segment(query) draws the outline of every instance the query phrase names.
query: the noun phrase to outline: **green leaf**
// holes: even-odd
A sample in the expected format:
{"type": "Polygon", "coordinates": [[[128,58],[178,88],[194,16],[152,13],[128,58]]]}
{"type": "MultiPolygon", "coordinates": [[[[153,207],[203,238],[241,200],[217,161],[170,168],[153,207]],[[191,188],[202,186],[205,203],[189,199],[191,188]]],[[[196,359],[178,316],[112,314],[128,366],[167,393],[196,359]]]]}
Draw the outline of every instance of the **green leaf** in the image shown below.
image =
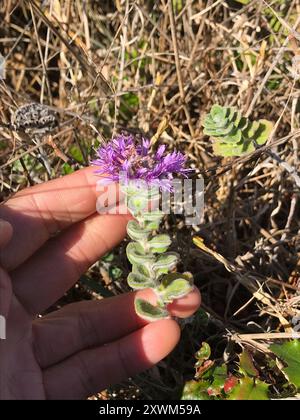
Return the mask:
{"type": "Polygon", "coordinates": [[[131,239],[138,241],[147,239],[150,233],[148,229],[142,228],[136,220],[130,220],[127,225],[127,232],[131,239]]]}
{"type": "Polygon", "coordinates": [[[123,273],[122,269],[116,266],[111,266],[109,269],[109,274],[112,279],[115,280],[119,279],[122,275],[123,273]]]}
{"type": "Polygon", "coordinates": [[[148,277],[154,279],[155,279],[155,274],[150,268],[148,264],[134,264],[132,267],[132,272],[136,274],[140,274],[146,277],[148,277]]]}
{"type": "Polygon", "coordinates": [[[160,222],[164,216],[164,214],[162,211],[156,210],[157,211],[148,212],[144,212],[143,215],[143,220],[147,222],[160,222]]]}
{"type": "Polygon", "coordinates": [[[204,128],[203,132],[211,137],[213,141],[213,149],[215,154],[226,157],[235,156],[240,156],[244,154],[249,153],[255,150],[256,145],[261,145],[266,142],[273,128],[273,123],[267,120],[251,121],[247,118],[242,116],[240,112],[231,107],[222,107],[218,105],[213,105],[209,114],[207,114],[203,120],[202,124],[204,128]]]}
{"type": "Polygon", "coordinates": [[[300,340],[293,340],[291,341],[287,341],[282,344],[272,344],[270,347],[271,351],[273,352],[287,364],[287,367],[283,368],[283,370],[291,383],[293,383],[300,390],[300,340]]]}
{"type": "Polygon", "coordinates": [[[145,254],[143,247],[138,243],[134,242],[132,242],[127,245],[126,251],[128,260],[133,264],[140,264],[151,263],[151,264],[155,262],[155,260],[152,254],[145,254]]]}
{"type": "Polygon", "coordinates": [[[120,188],[123,193],[127,196],[129,197],[139,195],[147,196],[147,192],[146,194],[147,188],[146,191],[144,193],[137,188],[137,183],[134,181],[126,179],[126,183],[125,184],[121,182],[120,183],[120,188]]]}
{"type": "Polygon", "coordinates": [[[155,282],[150,278],[136,273],[130,272],[127,278],[128,285],[132,288],[137,290],[142,289],[149,288],[147,287],[152,288],[156,286],[155,282]]]}
{"type": "Polygon", "coordinates": [[[227,399],[232,400],[269,400],[268,391],[269,385],[259,380],[247,377],[239,379],[239,383],[234,387],[232,391],[229,395],[227,399]]]}
{"type": "Polygon", "coordinates": [[[210,114],[213,120],[216,121],[224,120],[226,117],[227,109],[217,104],[214,104],[211,109],[210,114]]]}
{"type": "Polygon", "coordinates": [[[240,156],[246,153],[249,153],[255,150],[254,144],[249,140],[232,145],[227,143],[222,143],[220,142],[216,139],[215,143],[213,143],[213,149],[214,153],[218,156],[229,157],[236,156],[240,156]]]}
{"type": "Polygon", "coordinates": [[[62,167],[63,169],[63,173],[66,175],[70,174],[74,172],[74,170],[68,163],[64,163],[62,167]]]}
{"type": "Polygon", "coordinates": [[[193,276],[189,273],[179,274],[181,273],[170,273],[165,275],[161,281],[161,283],[157,290],[160,296],[164,301],[169,303],[176,299],[184,296],[190,292],[193,288],[193,276]]]}
{"type": "Polygon", "coordinates": [[[209,129],[204,130],[204,134],[208,134],[214,136],[214,137],[223,136],[229,136],[234,130],[234,126],[232,123],[228,123],[230,124],[226,127],[222,127],[211,129],[207,130],[209,129]]]}
{"type": "Polygon", "coordinates": [[[109,252],[107,253],[103,256],[102,256],[101,260],[108,263],[112,262],[114,259],[114,254],[113,252],[109,252]]]}
{"type": "Polygon", "coordinates": [[[148,221],[144,223],[144,229],[150,232],[150,231],[157,230],[159,227],[161,219],[159,219],[152,221],[148,221]]]}
{"type": "Polygon", "coordinates": [[[209,344],[205,342],[202,342],[201,347],[197,352],[194,357],[198,360],[195,364],[196,373],[195,376],[196,379],[201,378],[205,375],[205,378],[209,378],[211,375],[211,370],[214,365],[214,361],[210,360],[209,359],[209,358],[211,354],[211,350],[209,344]]]}
{"type": "Polygon", "coordinates": [[[179,13],[183,8],[183,1],[181,0],[174,0],[172,1],[174,9],[177,12],[175,13],[179,13]]]}
{"type": "Polygon", "coordinates": [[[239,357],[240,361],[240,370],[244,375],[249,376],[258,377],[258,372],[254,365],[252,357],[250,353],[246,350],[244,350],[239,357]]]}
{"type": "Polygon", "coordinates": [[[243,136],[248,139],[256,138],[256,135],[255,135],[258,130],[259,126],[259,122],[257,121],[252,122],[254,123],[249,124],[245,130],[243,130],[243,136]]]}
{"type": "Polygon", "coordinates": [[[208,400],[215,399],[208,395],[207,390],[210,385],[210,381],[198,381],[193,380],[186,382],[181,399],[182,400],[208,400]]]}
{"type": "Polygon", "coordinates": [[[142,213],[147,209],[148,205],[148,199],[144,197],[140,196],[133,196],[129,198],[127,205],[128,208],[131,212],[134,215],[142,213]]]}
{"type": "Polygon", "coordinates": [[[262,119],[260,120],[259,121],[260,125],[257,134],[256,132],[257,137],[255,139],[258,144],[261,145],[265,143],[270,135],[273,129],[273,123],[267,120],[262,119]]]}
{"type": "Polygon", "coordinates": [[[156,279],[155,274],[151,269],[148,264],[134,264],[132,268],[132,273],[129,274],[128,279],[128,285],[134,289],[141,289],[149,287],[153,288],[157,286],[157,282],[156,279]]]}
{"type": "Polygon", "coordinates": [[[159,274],[165,274],[169,271],[176,267],[179,257],[177,253],[171,252],[167,252],[167,253],[160,255],[156,260],[152,267],[158,275],[159,274]]]}
{"type": "Polygon", "coordinates": [[[242,139],[242,131],[237,128],[235,128],[230,134],[229,136],[225,136],[223,139],[223,142],[226,143],[239,143],[242,139]]]}
{"type": "Polygon", "coordinates": [[[227,369],[225,364],[220,365],[222,366],[217,366],[214,368],[213,375],[213,381],[209,387],[207,391],[210,396],[214,395],[215,396],[220,395],[224,387],[224,385],[227,379],[227,369]]]}
{"type": "Polygon", "coordinates": [[[84,162],[84,158],[82,153],[79,147],[75,145],[74,145],[70,147],[69,153],[77,162],[82,163],[84,162]]]}
{"type": "Polygon", "coordinates": [[[157,306],[155,306],[150,303],[149,302],[142,299],[136,299],[135,302],[135,309],[137,314],[142,318],[148,321],[152,321],[169,318],[169,314],[167,310],[164,309],[157,306]]]}
{"type": "Polygon", "coordinates": [[[241,112],[237,111],[236,112],[234,108],[230,108],[230,112],[228,118],[229,120],[233,122],[233,123],[236,128],[240,128],[240,123],[243,118],[241,112]]]}
{"type": "Polygon", "coordinates": [[[202,364],[203,360],[208,360],[211,354],[211,350],[209,344],[205,342],[202,342],[201,348],[199,349],[195,355],[195,356],[198,361],[198,362],[196,363],[201,362],[202,364]]]}
{"type": "Polygon", "coordinates": [[[151,240],[147,241],[151,251],[151,252],[156,253],[162,253],[166,252],[171,243],[171,239],[170,239],[169,235],[163,234],[162,234],[154,236],[151,240]]]}
{"type": "Polygon", "coordinates": [[[149,200],[147,201],[157,199],[161,196],[160,195],[159,187],[155,186],[151,186],[146,180],[140,179],[131,180],[125,179],[127,183],[121,183],[121,190],[130,198],[134,197],[137,198],[143,198],[149,200]]]}
{"type": "Polygon", "coordinates": [[[120,108],[119,110],[122,115],[123,113],[124,118],[126,121],[133,117],[134,113],[135,115],[138,109],[139,101],[139,100],[138,96],[134,93],[130,92],[128,92],[121,97],[121,101],[120,108]]]}
{"type": "Polygon", "coordinates": [[[137,95],[131,92],[127,93],[122,97],[125,102],[126,102],[128,106],[134,107],[138,105],[139,103],[139,99],[137,95]]]}

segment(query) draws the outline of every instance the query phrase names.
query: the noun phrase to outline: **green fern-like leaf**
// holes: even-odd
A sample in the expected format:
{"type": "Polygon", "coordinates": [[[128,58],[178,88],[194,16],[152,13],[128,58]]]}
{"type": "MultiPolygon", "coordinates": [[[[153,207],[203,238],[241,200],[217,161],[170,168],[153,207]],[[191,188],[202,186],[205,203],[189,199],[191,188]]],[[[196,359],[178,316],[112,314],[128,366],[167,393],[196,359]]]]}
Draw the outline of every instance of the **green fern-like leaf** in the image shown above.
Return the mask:
{"type": "Polygon", "coordinates": [[[213,150],[216,155],[227,157],[230,156],[240,156],[244,154],[249,153],[255,150],[255,146],[264,144],[267,140],[273,128],[273,123],[267,120],[262,119],[257,121],[251,121],[234,108],[230,107],[223,107],[219,105],[213,105],[209,113],[205,117],[202,124],[204,128],[204,134],[209,135],[213,141],[213,150]]]}

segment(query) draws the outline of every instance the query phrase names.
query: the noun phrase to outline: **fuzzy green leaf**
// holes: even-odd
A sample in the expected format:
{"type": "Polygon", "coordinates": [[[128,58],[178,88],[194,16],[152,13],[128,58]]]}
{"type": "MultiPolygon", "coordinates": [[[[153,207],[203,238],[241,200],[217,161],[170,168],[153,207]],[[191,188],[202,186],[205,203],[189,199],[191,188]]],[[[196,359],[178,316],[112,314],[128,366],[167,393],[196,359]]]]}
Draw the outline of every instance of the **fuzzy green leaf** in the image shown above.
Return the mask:
{"type": "Polygon", "coordinates": [[[255,121],[250,124],[248,124],[247,128],[243,130],[243,136],[248,139],[252,139],[257,137],[257,135],[256,134],[259,128],[259,124],[260,125],[258,121],[255,121]]]}
{"type": "Polygon", "coordinates": [[[156,253],[163,253],[167,250],[171,243],[171,239],[170,239],[169,235],[163,234],[162,234],[154,236],[151,240],[147,241],[151,251],[151,252],[156,253]]]}
{"type": "Polygon", "coordinates": [[[157,290],[159,294],[165,302],[171,302],[175,299],[182,297],[189,293],[193,288],[193,276],[189,273],[179,274],[181,273],[170,273],[165,275],[161,281],[161,283],[157,290]]]}
{"type": "Polygon", "coordinates": [[[159,227],[161,220],[162,219],[156,219],[158,220],[149,221],[145,222],[144,225],[144,229],[150,232],[154,230],[157,230],[159,227]]]}
{"type": "Polygon", "coordinates": [[[136,274],[151,278],[151,279],[155,279],[155,273],[151,270],[150,265],[151,264],[134,264],[132,267],[132,272],[136,274]]]}
{"type": "Polygon", "coordinates": [[[177,253],[169,252],[166,253],[161,255],[156,259],[156,261],[152,267],[158,275],[159,274],[165,274],[169,271],[176,267],[179,257],[177,253]]]}
{"type": "Polygon", "coordinates": [[[242,131],[237,128],[235,128],[229,135],[224,137],[223,140],[224,143],[239,143],[242,139],[242,131]]]}
{"type": "Polygon", "coordinates": [[[214,104],[211,108],[211,109],[210,113],[213,118],[220,115],[223,115],[224,111],[224,107],[221,106],[217,104],[214,104]]]}
{"type": "Polygon", "coordinates": [[[157,306],[155,306],[150,303],[149,302],[142,299],[136,299],[135,302],[135,309],[137,314],[142,318],[148,321],[152,321],[169,318],[169,314],[167,310],[164,309],[157,306]]]}
{"type": "Polygon", "coordinates": [[[287,364],[287,367],[283,368],[283,370],[291,382],[300,390],[300,340],[293,340],[291,341],[287,341],[282,344],[274,344],[270,346],[271,351],[273,352],[287,364]]]}
{"type": "Polygon", "coordinates": [[[238,111],[237,111],[233,108],[231,108],[228,119],[233,122],[234,126],[237,128],[239,128],[241,120],[243,119],[242,114],[238,111]]]}
{"type": "Polygon", "coordinates": [[[127,245],[126,251],[128,259],[131,263],[132,264],[143,264],[147,263],[150,264],[154,263],[155,260],[152,254],[147,254],[145,253],[143,248],[139,243],[133,242],[127,245]]]}
{"type": "Polygon", "coordinates": [[[216,155],[226,157],[239,156],[243,155],[243,154],[251,152],[255,150],[255,148],[252,142],[248,140],[248,141],[241,142],[237,144],[233,144],[223,143],[219,142],[216,138],[216,140],[213,144],[213,150],[216,155]]]}
{"type": "Polygon", "coordinates": [[[262,119],[260,120],[259,121],[260,125],[258,130],[256,134],[257,136],[255,139],[258,145],[261,145],[265,143],[270,135],[273,129],[273,123],[267,120],[263,119],[262,119]]]}
{"type": "Polygon", "coordinates": [[[147,222],[154,221],[158,222],[159,220],[160,222],[164,215],[165,214],[161,211],[157,210],[156,211],[146,212],[143,213],[143,220],[147,222]]]}
{"type": "Polygon", "coordinates": [[[127,225],[127,232],[131,239],[138,241],[147,239],[150,233],[148,229],[145,229],[140,226],[138,222],[134,220],[130,220],[127,225]]]}
{"type": "Polygon", "coordinates": [[[127,206],[131,213],[134,215],[138,214],[143,213],[148,206],[148,202],[147,198],[140,196],[132,196],[128,201],[127,206]]]}
{"type": "Polygon", "coordinates": [[[227,126],[227,127],[209,128],[205,128],[204,130],[204,134],[211,135],[215,137],[219,136],[223,136],[228,135],[234,130],[234,126],[232,123],[227,126]]]}
{"type": "Polygon", "coordinates": [[[120,181],[120,187],[126,196],[131,197],[142,197],[146,199],[148,199],[149,193],[149,189],[147,184],[146,181],[140,180],[129,180],[129,182],[126,178],[126,184],[122,183],[122,178],[120,181]]]}
{"type": "Polygon", "coordinates": [[[152,288],[156,286],[155,282],[150,278],[136,273],[130,272],[127,278],[128,285],[132,288],[138,290],[144,289],[147,288],[152,288]]]}
{"type": "Polygon", "coordinates": [[[242,116],[241,113],[233,108],[223,107],[217,105],[213,105],[209,114],[206,115],[202,123],[204,129],[204,133],[210,136],[213,141],[213,149],[215,154],[226,157],[229,156],[239,156],[254,151],[257,145],[261,145],[266,142],[273,128],[273,123],[267,120],[251,121],[247,118],[242,116]]]}

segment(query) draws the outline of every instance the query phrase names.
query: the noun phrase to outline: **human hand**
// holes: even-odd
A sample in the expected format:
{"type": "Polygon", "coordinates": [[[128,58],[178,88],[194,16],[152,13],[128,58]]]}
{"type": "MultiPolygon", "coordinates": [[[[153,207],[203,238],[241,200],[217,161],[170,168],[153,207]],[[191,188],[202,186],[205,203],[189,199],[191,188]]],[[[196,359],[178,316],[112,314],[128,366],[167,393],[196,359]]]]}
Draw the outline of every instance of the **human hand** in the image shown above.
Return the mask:
{"type": "MultiPolygon", "coordinates": [[[[148,323],[137,316],[134,307],[135,292],[97,301],[84,301],[68,305],[41,318],[36,317],[59,299],[93,263],[122,240],[126,233],[127,215],[99,215],[96,211],[96,180],[92,169],[88,168],[56,180],[23,190],[0,207],[0,278],[0,313],[7,321],[7,338],[0,341],[0,399],[81,399],[150,367],[166,356],[178,342],[180,333],[177,323],[171,319],[148,323]]],[[[173,316],[189,317],[200,305],[200,293],[196,289],[170,306],[173,316]]],[[[150,290],[137,293],[143,298],[153,302],[155,298],[150,290]]]]}

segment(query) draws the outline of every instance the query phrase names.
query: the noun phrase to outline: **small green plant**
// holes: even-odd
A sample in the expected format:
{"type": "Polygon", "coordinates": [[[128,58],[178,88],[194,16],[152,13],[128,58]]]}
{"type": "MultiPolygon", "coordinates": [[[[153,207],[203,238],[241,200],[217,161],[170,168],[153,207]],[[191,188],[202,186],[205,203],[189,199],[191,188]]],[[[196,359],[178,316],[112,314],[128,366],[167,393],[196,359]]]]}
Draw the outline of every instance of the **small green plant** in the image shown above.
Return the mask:
{"type": "Polygon", "coordinates": [[[179,257],[177,253],[167,251],[171,243],[171,239],[169,235],[165,234],[158,234],[154,233],[158,228],[163,217],[163,213],[159,211],[153,212],[148,212],[149,205],[150,201],[156,199],[155,195],[147,194],[146,190],[142,191],[138,191],[134,188],[129,192],[127,187],[125,192],[129,195],[128,206],[129,209],[136,219],[128,222],[127,229],[128,236],[134,241],[127,245],[127,256],[132,265],[132,271],[129,275],[127,280],[130,287],[137,290],[139,289],[152,288],[158,298],[157,307],[142,299],[136,299],[135,304],[137,313],[145,319],[150,320],[166,318],[169,316],[166,305],[174,300],[183,296],[190,292],[193,286],[193,279],[190,273],[179,274],[175,272],[170,272],[176,267],[179,257]]]}
{"type": "Polygon", "coordinates": [[[240,156],[254,151],[256,147],[264,144],[267,140],[273,128],[273,123],[267,120],[262,119],[257,121],[251,121],[234,108],[232,107],[224,107],[214,104],[209,113],[205,117],[202,124],[204,128],[204,134],[209,135],[213,141],[213,149],[215,154],[221,156],[225,157],[240,156]]]}
{"type": "Polygon", "coordinates": [[[253,355],[245,348],[239,356],[239,360],[236,364],[236,368],[230,371],[225,363],[216,363],[216,361],[210,359],[211,353],[210,347],[207,342],[203,342],[201,347],[195,356],[197,360],[195,367],[196,371],[195,378],[185,384],[182,396],[182,400],[267,400],[271,398],[282,398],[293,395],[300,391],[300,340],[293,340],[278,344],[271,344],[270,349],[278,359],[275,363],[274,357],[266,356],[266,367],[260,370],[254,359],[253,355]],[[287,380],[282,383],[280,392],[272,393],[270,389],[270,385],[263,380],[267,377],[266,368],[276,375],[282,375],[287,380]]]}
{"type": "Polygon", "coordinates": [[[160,190],[172,191],[172,183],[173,175],[184,175],[190,171],[184,168],[185,158],[180,152],[165,154],[165,146],[160,146],[156,152],[152,151],[150,142],[144,139],[140,143],[132,136],[119,135],[106,145],[99,148],[98,157],[93,163],[99,167],[97,173],[104,176],[104,183],[115,181],[119,182],[120,188],[125,196],[127,207],[134,218],[127,223],[127,232],[132,241],[127,246],[126,251],[128,259],[132,265],[132,270],[127,279],[129,286],[135,290],[151,288],[157,297],[156,306],[138,297],[135,301],[135,310],[142,318],[151,321],[170,317],[167,306],[172,301],[188,294],[193,288],[193,276],[187,272],[182,274],[174,272],[180,256],[174,252],[166,252],[171,244],[170,235],[158,233],[159,226],[164,214],[157,207],[153,209],[153,204],[159,202],[160,190]]]}
{"type": "Polygon", "coordinates": [[[254,365],[252,357],[245,349],[239,357],[238,370],[233,374],[227,372],[227,367],[225,363],[217,364],[213,361],[209,359],[211,354],[210,346],[203,341],[201,348],[195,355],[197,361],[195,365],[196,371],[195,379],[186,383],[182,395],[182,400],[268,400],[268,391],[269,385],[258,379],[258,372],[254,365]]]}

